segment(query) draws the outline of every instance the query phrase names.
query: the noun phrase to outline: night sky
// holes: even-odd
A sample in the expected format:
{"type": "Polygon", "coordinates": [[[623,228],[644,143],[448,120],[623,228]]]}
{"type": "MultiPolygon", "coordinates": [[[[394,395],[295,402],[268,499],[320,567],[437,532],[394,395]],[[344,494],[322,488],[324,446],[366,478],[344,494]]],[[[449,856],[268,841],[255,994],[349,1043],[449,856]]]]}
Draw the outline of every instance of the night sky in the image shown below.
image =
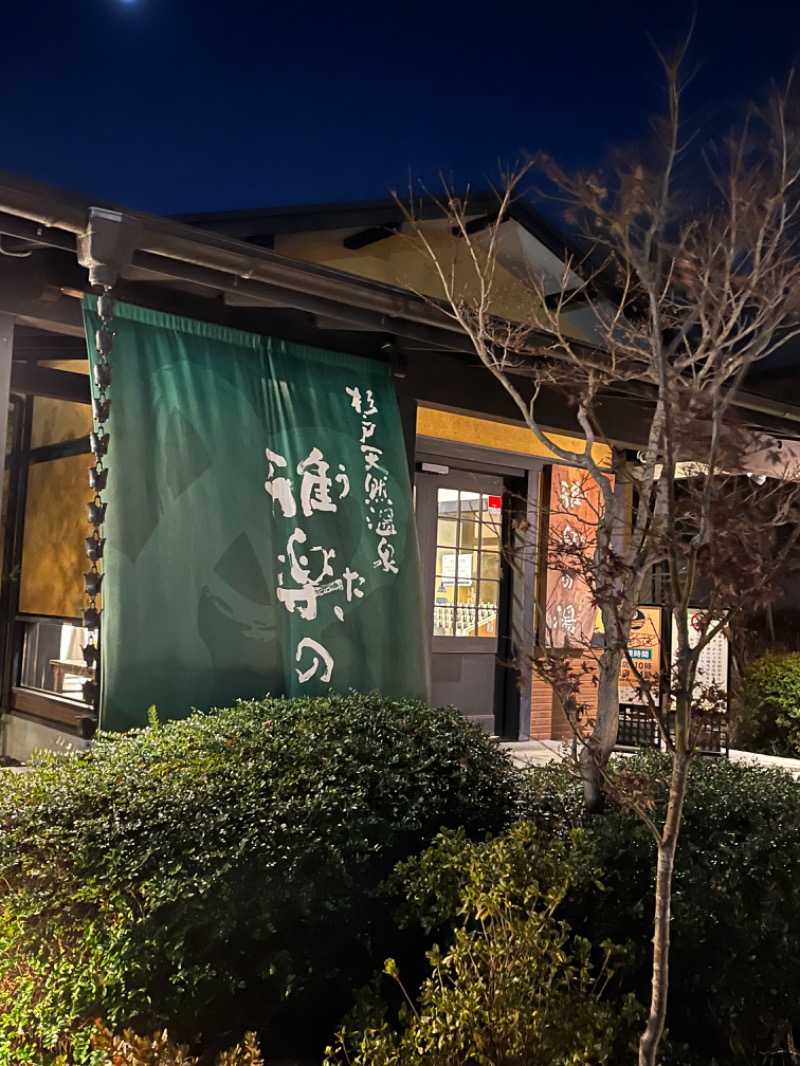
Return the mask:
{"type": "MultiPolygon", "coordinates": [[[[408,174],[430,183],[441,169],[461,185],[483,186],[497,171],[497,164],[543,148],[570,167],[600,161],[608,144],[633,142],[647,135],[649,115],[661,106],[661,83],[651,38],[668,49],[690,24],[691,3],[494,2],[373,4],[311,1],[281,5],[254,0],[4,0],[0,17],[2,108],[0,112],[0,167],[105,200],[159,214],[385,197],[408,184],[408,174]]],[[[707,129],[720,128],[800,57],[800,5],[796,0],[726,3],[701,0],[691,58],[700,67],[687,96],[690,114],[707,129]]]]}

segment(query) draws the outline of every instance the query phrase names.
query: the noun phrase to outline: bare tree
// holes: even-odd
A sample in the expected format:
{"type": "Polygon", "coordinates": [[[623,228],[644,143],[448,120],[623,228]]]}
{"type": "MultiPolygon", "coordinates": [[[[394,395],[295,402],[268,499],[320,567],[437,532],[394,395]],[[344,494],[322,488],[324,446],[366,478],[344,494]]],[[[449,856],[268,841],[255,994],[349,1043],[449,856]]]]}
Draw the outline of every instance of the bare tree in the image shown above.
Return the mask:
{"type": "Polygon", "coordinates": [[[621,157],[604,170],[571,177],[549,160],[538,160],[509,174],[498,192],[498,219],[476,231],[468,198],[448,190],[437,200],[455,237],[456,252],[445,256],[407,205],[407,230],[434,268],[441,291],[441,309],[460,325],[481,362],[506,391],[536,439],[564,463],[578,468],[596,485],[599,503],[591,541],[557,538],[549,546],[550,565],[569,580],[583,580],[602,619],[603,644],[594,651],[587,627],[571,634],[572,651],[593,656],[597,673],[597,707],[592,723],[580,695],[581,665],[559,647],[549,618],[550,638],[533,658],[533,669],[553,686],[581,743],[579,761],[587,807],[600,808],[604,786],[635,808],[653,831],[657,849],[652,998],[639,1055],[640,1066],[655,1064],[666,1018],[672,877],[691,759],[723,696],[698,671],[702,652],[739,612],[768,598],[771,587],[794,553],[798,532],[797,490],[798,450],[755,431],[741,419],[741,390],[753,365],[800,332],[800,260],[798,242],[800,139],[789,119],[793,105],[791,81],[761,109],[753,109],[739,130],[694,160],[686,178],[687,144],[682,140],[680,58],[664,62],[669,103],[649,156],[621,157]],[[587,238],[587,253],[566,252],[560,292],[548,294],[544,278],[517,273],[526,293],[513,315],[499,312],[499,282],[504,266],[504,227],[510,206],[534,167],[542,168],[568,207],[568,219],[587,238]],[[672,758],[668,805],[660,825],[640,788],[609,777],[606,768],[618,736],[620,672],[624,662],[636,678],[639,695],[672,758]],[[670,668],[656,683],[642,675],[629,652],[631,627],[644,582],[656,567],[662,572],[676,637],[670,668]],[[603,400],[622,393],[639,398],[638,458],[633,464],[612,448],[619,429],[604,422],[603,400]],[[572,400],[580,446],[570,450],[547,436],[540,398],[546,389],[563,391],[572,400]],[[578,333],[569,316],[578,305],[591,309],[591,330],[578,333]],[[597,444],[609,445],[616,457],[609,467],[598,458],[597,444]],[[700,627],[692,629],[691,608],[703,604],[700,627]],[[764,484],[740,476],[748,470],[773,479],[764,484]],[[702,158],[703,180],[698,184],[697,159],[702,158]]]}

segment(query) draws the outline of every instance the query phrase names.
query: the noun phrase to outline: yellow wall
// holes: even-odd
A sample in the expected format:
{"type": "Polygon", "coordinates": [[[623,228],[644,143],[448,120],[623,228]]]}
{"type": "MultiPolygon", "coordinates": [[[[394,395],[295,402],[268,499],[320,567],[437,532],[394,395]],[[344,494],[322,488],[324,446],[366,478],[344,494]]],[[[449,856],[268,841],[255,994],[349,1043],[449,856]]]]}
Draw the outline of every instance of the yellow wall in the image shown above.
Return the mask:
{"type": "MultiPolygon", "coordinates": [[[[92,496],[88,475],[93,458],[86,454],[31,465],[29,469],[20,583],[20,610],[24,613],[73,617],[79,617],[85,605],[83,574],[88,568],[83,541],[90,531],[85,505],[92,496]]],[[[92,411],[90,406],[37,396],[34,401],[31,446],[36,447],[86,437],[92,431],[92,411]]],[[[65,365],[75,370],[75,361],[65,365]]],[[[90,391],[87,377],[87,397],[90,391]]]]}
{"type": "MultiPolygon", "coordinates": [[[[296,237],[277,242],[276,251],[357,274],[362,277],[394,285],[437,298],[443,295],[442,287],[430,258],[412,236],[400,235],[390,237],[358,250],[349,250],[338,240],[324,240],[310,234],[310,238],[296,237]]],[[[445,229],[429,231],[426,227],[426,237],[446,268],[455,267],[456,288],[465,297],[475,290],[474,272],[465,242],[452,237],[445,229]]],[[[526,299],[526,289],[507,271],[498,265],[496,273],[496,314],[518,314],[526,299]]]]}
{"type": "Polygon", "coordinates": [[[32,465],[29,470],[28,489],[20,582],[20,611],[24,613],[73,617],[79,617],[85,605],[83,574],[89,567],[84,550],[84,539],[91,531],[87,521],[86,504],[92,496],[88,481],[88,471],[92,456],[81,455],[32,465]]]}
{"type": "MultiPolygon", "coordinates": [[[[34,409],[31,440],[31,446],[35,448],[41,446],[86,437],[93,431],[92,408],[88,405],[69,402],[37,396],[34,401],[34,409]]],[[[87,396],[89,387],[87,378],[87,396]]]]}
{"type": "MultiPolygon", "coordinates": [[[[493,448],[520,454],[556,459],[555,454],[543,447],[530,430],[526,427],[492,421],[420,406],[417,412],[417,435],[493,448]]],[[[583,442],[580,438],[550,433],[546,436],[557,446],[574,451],[583,451],[583,442]]],[[[611,465],[611,449],[605,445],[594,445],[593,456],[601,466],[611,465]]]]}
{"type": "MultiPolygon", "coordinates": [[[[340,233],[320,237],[318,233],[293,235],[276,239],[275,250],[287,256],[317,263],[437,299],[443,299],[443,288],[433,263],[419,240],[412,235],[396,234],[357,250],[344,248],[340,233]]],[[[457,296],[465,302],[476,302],[477,280],[468,247],[463,240],[452,236],[446,223],[426,224],[425,235],[438,259],[447,272],[452,268],[457,296]]],[[[510,320],[535,324],[539,319],[531,288],[497,262],[494,273],[494,298],[491,305],[492,313],[510,320]]],[[[562,320],[562,329],[577,339],[586,339],[572,323],[562,320]]]]}

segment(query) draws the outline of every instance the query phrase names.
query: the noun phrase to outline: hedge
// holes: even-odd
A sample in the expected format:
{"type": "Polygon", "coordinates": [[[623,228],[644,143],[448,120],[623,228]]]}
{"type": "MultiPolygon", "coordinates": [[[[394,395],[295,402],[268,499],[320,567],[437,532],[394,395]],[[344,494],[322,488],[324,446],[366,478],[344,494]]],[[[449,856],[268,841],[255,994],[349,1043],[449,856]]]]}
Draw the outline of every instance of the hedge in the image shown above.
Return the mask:
{"type": "Polygon", "coordinates": [[[124,735],[101,735],[88,755],[48,756],[27,772],[0,776],[0,1060],[10,1063],[44,1062],[59,1049],[77,1063],[88,1062],[93,1018],[100,1017],[111,1029],[150,1032],[165,1025],[176,1039],[191,1039],[212,1050],[233,1045],[247,1030],[261,1030],[283,1012],[332,1022],[342,1014],[351,987],[404,943],[389,917],[394,902],[377,889],[397,861],[422,850],[441,827],[463,827],[475,838],[507,826],[514,812],[516,775],[506,755],[455,711],[353,694],[316,700],[265,699],[124,735]]]}
{"type": "MultiPolygon", "coordinates": [[[[785,1047],[789,1030],[800,1031],[800,784],[784,771],[731,763],[727,759],[697,758],[694,763],[678,849],[673,901],[668,1026],[674,1041],[688,1044],[704,1063],[752,1062],[785,1047]]],[[[565,901],[561,912],[576,930],[596,944],[608,939],[629,946],[630,961],[622,988],[648,1002],[654,896],[655,844],[638,817],[611,804],[601,816],[584,816],[581,810],[579,785],[562,766],[529,771],[525,806],[532,819],[558,837],[566,837],[577,825],[583,828],[588,850],[585,860],[601,868],[602,889],[588,881],[565,901]]],[[[663,814],[670,761],[665,756],[640,755],[625,761],[625,768],[653,779],[657,818],[663,814]]]]}

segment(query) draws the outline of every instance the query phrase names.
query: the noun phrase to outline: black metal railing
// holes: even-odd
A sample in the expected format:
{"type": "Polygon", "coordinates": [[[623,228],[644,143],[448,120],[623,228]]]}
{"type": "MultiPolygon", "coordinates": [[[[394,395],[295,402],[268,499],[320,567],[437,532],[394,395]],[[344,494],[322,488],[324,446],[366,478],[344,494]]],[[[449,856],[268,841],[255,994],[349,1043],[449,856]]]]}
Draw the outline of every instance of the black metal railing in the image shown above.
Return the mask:
{"type": "MultiPolygon", "coordinates": [[[[619,711],[619,724],[616,748],[620,750],[627,750],[643,748],[662,749],[663,745],[657,726],[649,710],[641,706],[621,703],[619,711]]],[[[716,712],[707,715],[696,722],[693,732],[697,739],[697,750],[702,754],[727,756],[729,751],[729,717],[727,712],[723,713],[716,712]]],[[[674,714],[668,714],[666,721],[671,736],[674,736],[674,714]]]]}

